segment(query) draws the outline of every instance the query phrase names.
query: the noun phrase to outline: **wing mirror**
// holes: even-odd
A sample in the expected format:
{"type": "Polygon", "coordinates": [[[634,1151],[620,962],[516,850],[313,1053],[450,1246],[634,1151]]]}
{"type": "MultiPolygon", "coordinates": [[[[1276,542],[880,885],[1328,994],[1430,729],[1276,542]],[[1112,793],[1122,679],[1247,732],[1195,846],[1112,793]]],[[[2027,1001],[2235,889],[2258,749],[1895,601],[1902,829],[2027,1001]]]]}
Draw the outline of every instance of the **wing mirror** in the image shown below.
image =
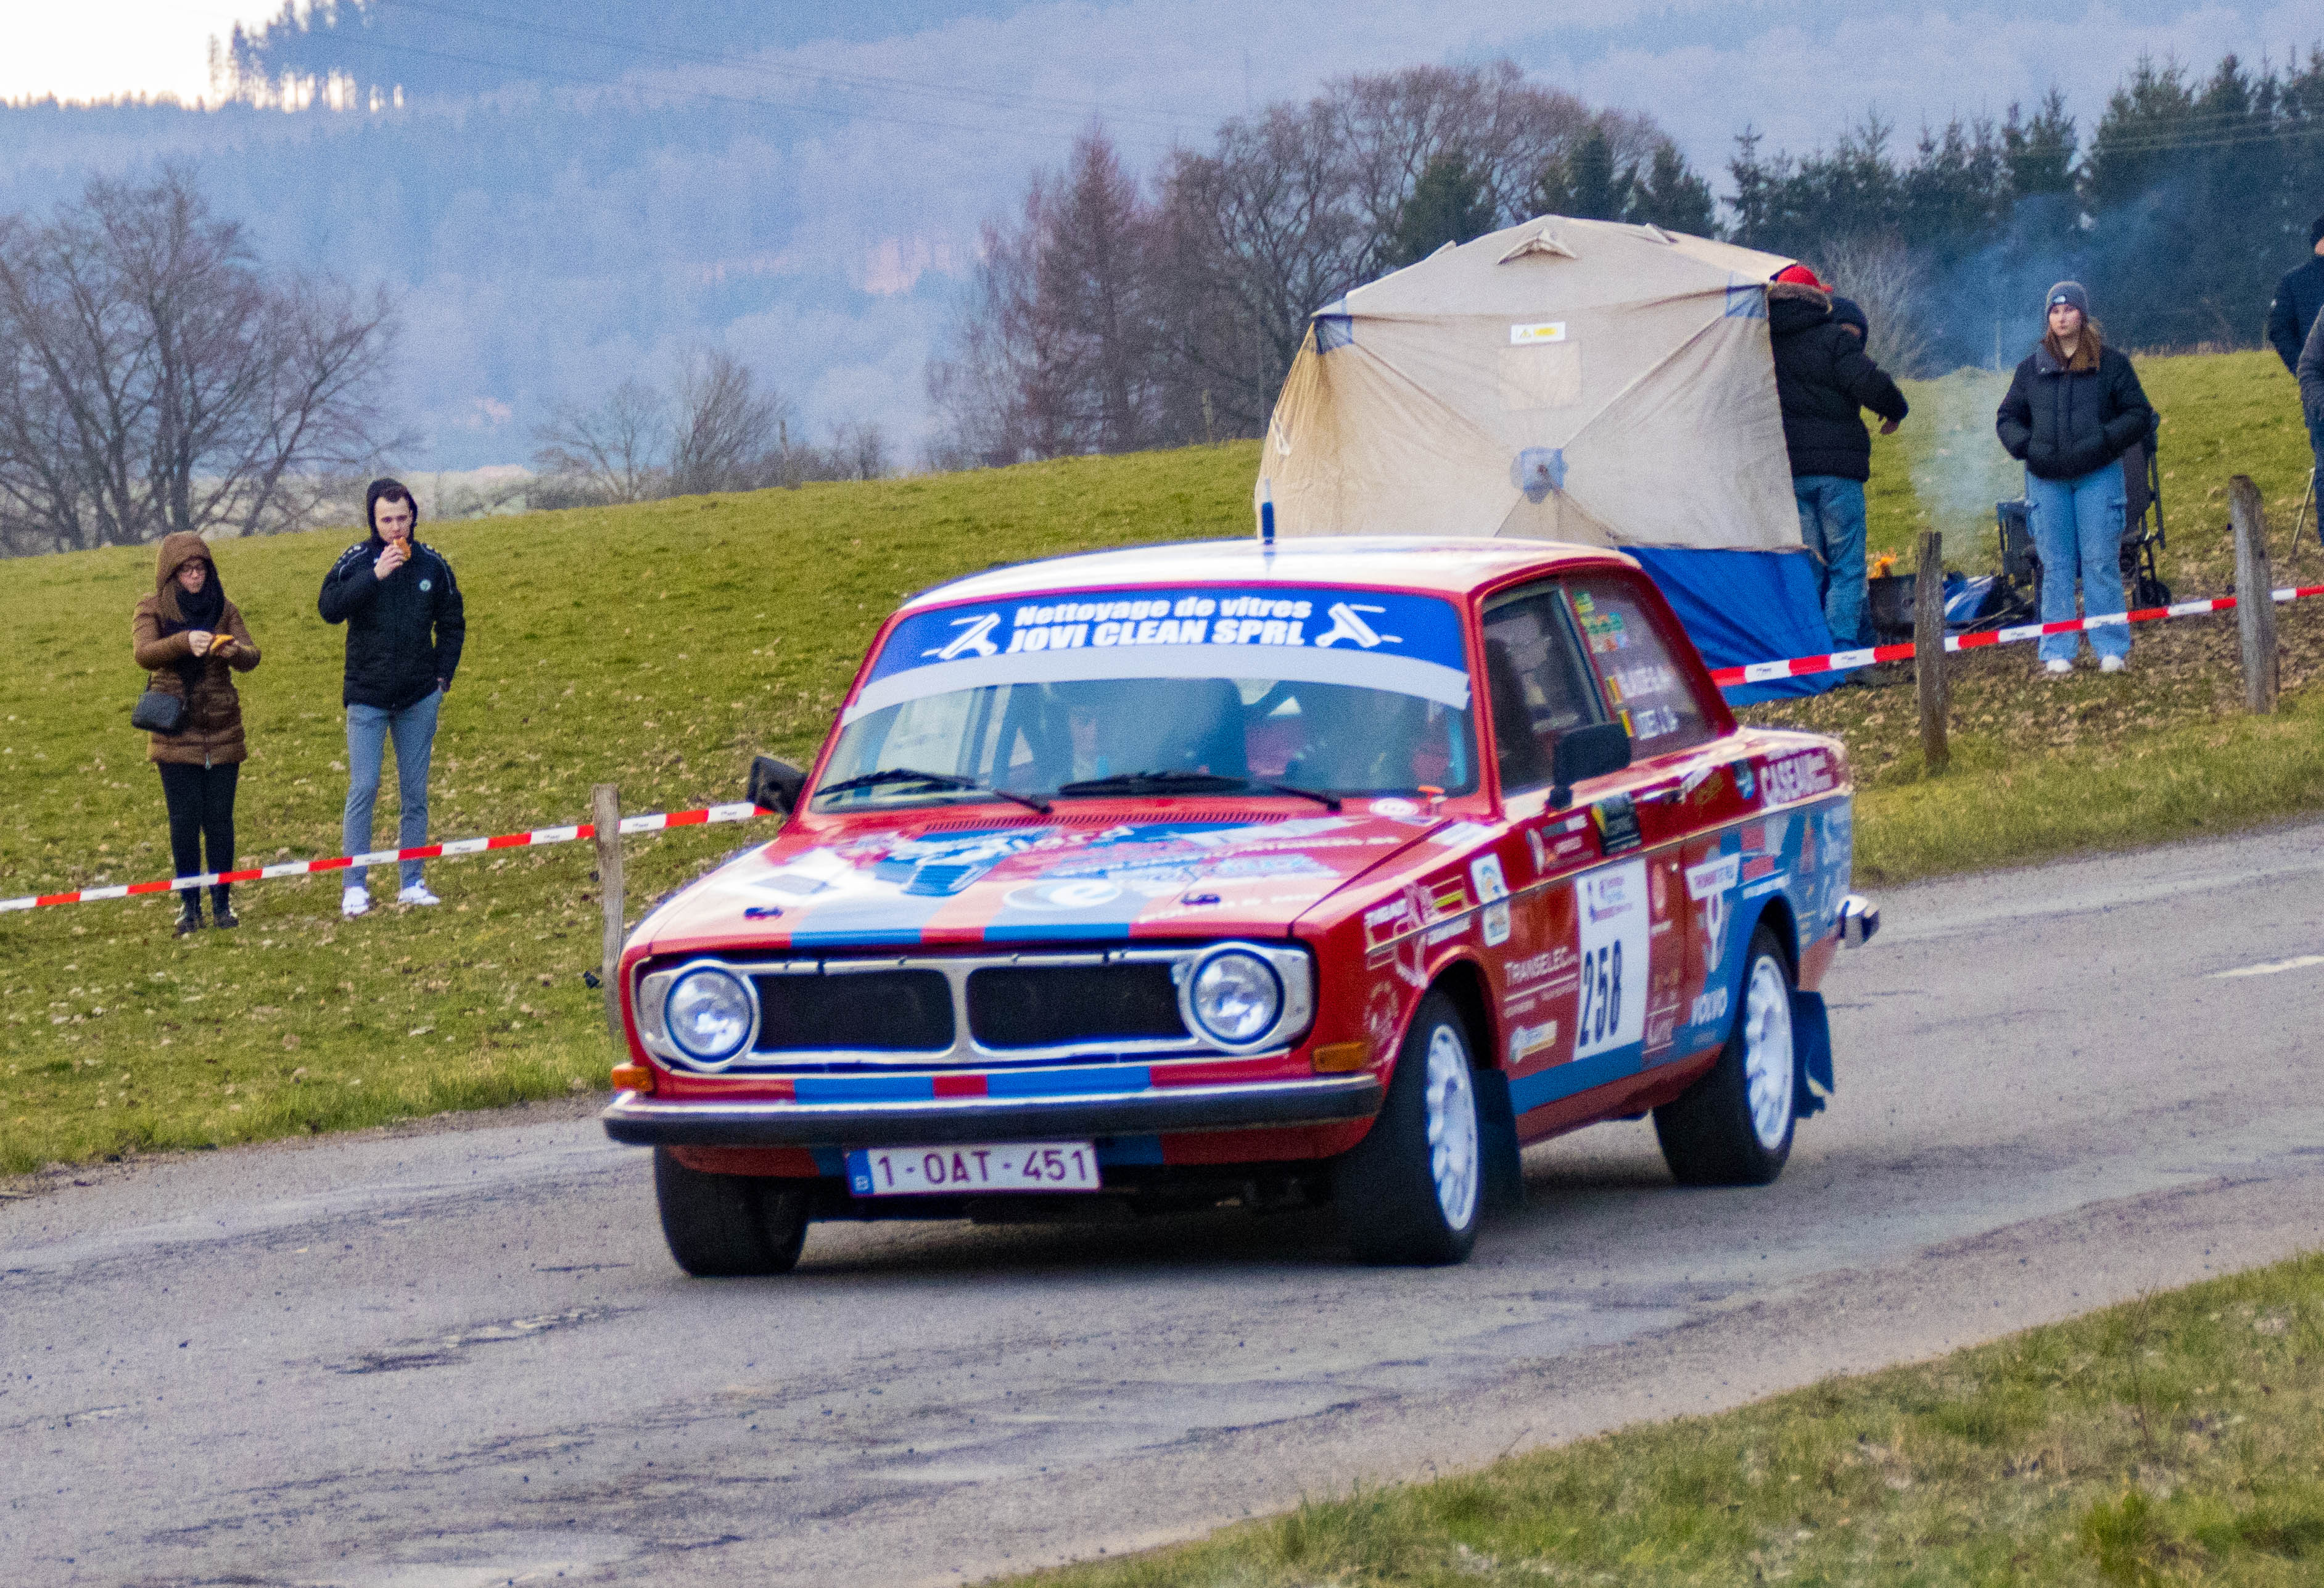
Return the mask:
{"type": "Polygon", "coordinates": [[[807,776],[802,770],[784,761],[768,755],[757,755],[752,761],[746,789],[746,799],[756,807],[787,816],[794,811],[807,776]]]}
{"type": "Polygon", "coordinates": [[[1563,809],[1572,805],[1573,783],[1621,771],[1631,764],[1632,748],[1629,734],[1619,722],[1609,722],[1569,730],[1559,735],[1554,743],[1553,784],[1548,801],[1550,808],[1563,809]]]}

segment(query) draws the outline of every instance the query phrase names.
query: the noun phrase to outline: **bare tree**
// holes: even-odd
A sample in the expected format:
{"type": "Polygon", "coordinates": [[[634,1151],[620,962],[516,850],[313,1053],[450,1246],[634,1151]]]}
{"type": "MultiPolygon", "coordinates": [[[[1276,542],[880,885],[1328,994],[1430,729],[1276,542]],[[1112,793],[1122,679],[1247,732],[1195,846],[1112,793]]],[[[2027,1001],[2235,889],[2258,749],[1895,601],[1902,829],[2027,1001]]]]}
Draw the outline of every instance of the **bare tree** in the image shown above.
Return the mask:
{"type": "Polygon", "coordinates": [[[783,438],[788,429],[790,404],[778,393],[758,392],[750,367],[724,349],[701,349],[686,357],[677,382],[668,468],[669,494],[679,495],[756,489],[779,478],[783,438]]]}
{"type": "Polygon", "coordinates": [[[876,421],[852,420],[835,426],[828,455],[834,466],[833,478],[867,481],[883,477],[890,471],[885,431],[876,421]]]}
{"type": "Polygon", "coordinates": [[[1895,375],[1912,376],[1932,374],[1932,339],[1926,326],[1930,291],[1927,276],[1918,258],[1895,237],[1854,236],[1824,245],[1814,263],[1821,275],[1863,309],[1870,327],[1866,350],[1877,365],[1895,375]]]}
{"type": "Polygon", "coordinates": [[[0,548],[16,553],[138,542],[175,531],[250,533],[292,526],[314,504],[324,475],[363,466],[387,444],[383,400],[396,327],[384,293],[364,300],[332,280],[260,270],[237,224],[216,219],[188,171],[172,168],[144,188],[96,179],[46,226],[16,216],[0,226],[0,548]]]}
{"type": "Polygon", "coordinates": [[[632,503],[659,495],[667,473],[660,462],[669,424],[669,406],[663,396],[635,377],[621,382],[600,405],[591,410],[569,402],[558,404],[549,422],[535,429],[534,467],[549,479],[549,491],[575,503],[632,503]]]}

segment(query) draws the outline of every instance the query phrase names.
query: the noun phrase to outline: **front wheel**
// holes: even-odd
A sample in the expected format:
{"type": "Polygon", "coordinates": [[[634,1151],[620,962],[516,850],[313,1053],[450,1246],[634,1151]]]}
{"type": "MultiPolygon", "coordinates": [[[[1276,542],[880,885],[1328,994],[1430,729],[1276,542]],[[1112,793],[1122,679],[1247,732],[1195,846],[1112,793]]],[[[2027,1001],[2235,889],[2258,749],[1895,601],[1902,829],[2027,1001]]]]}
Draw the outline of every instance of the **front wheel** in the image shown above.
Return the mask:
{"type": "Polygon", "coordinates": [[[654,1151],[655,1186],[660,1220],[668,1246],[678,1267],[694,1277],[733,1277],[784,1273],[794,1268],[802,1249],[807,1221],[808,1196],[805,1191],[778,1189],[776,1184],[761,1178],[708,1173],[687,1168],[669,1147],[657,1147],[654,1151]]]}
{"type": "Polygon", "coordinates": [[[1762,922],[1751,937],[1743,980],[1743,996],[1729,1039],[1712,1068],[1677,1099],[1655,1110],[1655,1125],[1664,1156],[1674,1177],[1682,1184],[1705,1186],[1759,1186],[1776,1180],[1788,1157],[1795,1122],[1794,1092],[1798,1069],[1791,1012],[1791,979],[1786,961],[1772,928],[1762,922]]]}
{"type": "Polygon", "coordinates": [[[1422,1266],[1463,1261],[1473,1246],[1481,1205],[1482,1166],[1476,1094],[1466,1026],[1450,999],[1433,992],[1423,1001],[1397,1057],[1385,1104],[1366,1137],[1339,1161],[1333,1196],[1351,1250],[1359,1260],[1373,1264],[1422,1266]]]}

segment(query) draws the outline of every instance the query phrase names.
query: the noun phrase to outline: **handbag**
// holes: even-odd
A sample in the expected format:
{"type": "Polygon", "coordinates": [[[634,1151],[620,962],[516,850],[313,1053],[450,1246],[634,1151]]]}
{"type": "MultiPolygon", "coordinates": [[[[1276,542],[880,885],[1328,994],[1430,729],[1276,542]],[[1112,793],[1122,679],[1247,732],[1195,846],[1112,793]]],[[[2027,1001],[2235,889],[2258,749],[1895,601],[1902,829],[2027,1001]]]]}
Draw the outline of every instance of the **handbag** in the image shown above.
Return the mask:
{"type": "Polygon", "coordinates": [[[180,696],[149,688],[141,694],[131,714],[131,725],[134,728],[165,735],[176,734],[183,728],[187,712],[187,701],[180,696]]]}

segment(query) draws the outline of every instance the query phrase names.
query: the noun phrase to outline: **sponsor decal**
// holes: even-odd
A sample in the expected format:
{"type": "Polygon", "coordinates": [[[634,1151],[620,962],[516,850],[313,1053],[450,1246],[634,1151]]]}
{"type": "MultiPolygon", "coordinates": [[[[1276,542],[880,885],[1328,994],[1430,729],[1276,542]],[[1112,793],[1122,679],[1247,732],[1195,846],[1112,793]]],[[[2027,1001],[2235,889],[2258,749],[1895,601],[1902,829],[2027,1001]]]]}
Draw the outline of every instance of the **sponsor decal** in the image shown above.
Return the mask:
{"type": "Polygon", "coordinates": [[[1765,878],[1776,869],[1777,860],[1774,854],[1761,854],[1742,863],[1739,874],[1744,882],[1748,883],[1765,878]]]}
{"type": "Polygon", "coordinates": [[[1738,855],[1721,855],[1688,868],[1685,873],[1690,899],[1697,900],[1723,894],[1733,888],[1738,879],[1741,863],[1738,855]]]}
{"type": "Polygon", "coordinates": [[[1425,934],[1422,940],[1424,947],[1432,948],[1466,935],[1471,922],[1466,918],[1444,923],[1432,928],[1425,934]]]}
{"type": "Polygon", "coordinates": [[[1782,889],[1789,879],[1785,873],[1778,872],[1747,884],[1742,891],[1742,897],[1747,900],[1760,898],[1775,892],[1782,889]]]}
{"type": "Polygon", "coordinates": [[[1715,969],[1723,958],[1729,912],[1729,899],[1740,875],[1741,864],[1740,855],[1721,855],[1687,869],[1686,875],[1690,899],[1698,903],[1706,970],[1715,969]]]}
{"type": "Polygon", "coordinates": [[[1373,799],[1369,806],[1371,815],[1400,820],[1418,815],[1420,808],[1415,801],[1397,797],[1373,799]]]}
{"type": "Polygon", "coordinates": [[[1525,833],[1534,870],[1536,875],[1545,871],[1547,865],[1546,853],[1540,828],[1530,828],[1525,833]]]}
{"type": "Polygon", "coordinates": [[[1430,836],[1431,843],[1448,847],[1462,847],[1492,836],[1493,830],[1489,826],[1462,820],[1430,836]]]}
{"type": "Polygon", "coordinates": [[[1628,795],[1616,795],[1593,803],[1590,813],[1599,833],[1600,853],[1609,855],[1641,846],[1643,838],[1634,803],[1628,795]]]}
{"type": "Polygon", "coordinates": [[[1729,993],[1724,984],[1702,992],[1693,1000],[1688,1022],[1692,1027],[1711,1024],[1725,1020],[1729,1006],[1729,993]]]}
{"type": "Polygon", "coordinates": [[[1511,909],[1508,900],[1509,893],[1499,856],[1489,854],[1479,857],[1471,863],[1471,874],[1479,900],[1486,905],[1481,917],[1485,946],[1494,946],[1507,941],[1511,931],[1511,909]]]}
{"type": "Polygon", "coordinates": [[[1509,963],[1505,968],[1505,980],[1511,988],[1520,987],[1543,979],[1572,965],[1575,959],[1575,950],[1562,946],[1555,949],[1509,963]]]}
{"type": "Polygon", "coordinates": [[[1008,908],[1044,911],[1059,911],[1093,909],[1107,904],[1121,895],[1122,889],[1115,883],[1096,878],[1039,882],[1010,891],[1003,900],[1008,908]]]}
{"type": "Polygon", "coordinates": [[[1827,755],[1820,750],[1795,753],[1768,763],[1765,775],[1769,803],[1787,804],[1829,792],[1836,786],[1827,755]]]}
{"type": "Polygon", "coordinates": [[[1368,946],[1379,946],[1392,939],[1412,923],[1412,906],[1406,898],[1399,896],[1365,912],[1362,918],[1368,946]]]}
{"type": "Polygon", "coordinates": [[[1733,768],[1733,775],[1738,795],[1747,804],[1756,799],[1755,777],[1751,765],[1747,762],[1737,762],[1733,768]]]}
{"type": "Polygon", "coordinates": [[[1461,874],[1453,873],[1426,883],[1426,900],[1431,920],[1437,919],[1467,910],[1470,901],[1466,884],[1461,874]]]}
{"type": "Polygon", "coordinates": [[[1588,839],[1580,832],[1569,832],[1558,839],[1550,850],[1554,861],[1563,861],[1584,854],[1588,848],[1588,839]]]}
{"type": "Polygon", "coordinates": [[[1676,1026],[1675,1009],[1656,1012],[1649,1022],[1644,1046],[1650,1052],[1669,1047],[1674,1039],[1676,1026]]]}
{"type": "Polygon", "coordinates": [[[1559,1022],[1552,1020],[1545,1022],[1531,1025],[1519,1025],[1513,1028],[1510,1035],[1509,1061],[1513,1065],[1521,1063],[1535,1053],[1553,1047],[1556,1041],[1559,1030],[1559,1022]]]}

